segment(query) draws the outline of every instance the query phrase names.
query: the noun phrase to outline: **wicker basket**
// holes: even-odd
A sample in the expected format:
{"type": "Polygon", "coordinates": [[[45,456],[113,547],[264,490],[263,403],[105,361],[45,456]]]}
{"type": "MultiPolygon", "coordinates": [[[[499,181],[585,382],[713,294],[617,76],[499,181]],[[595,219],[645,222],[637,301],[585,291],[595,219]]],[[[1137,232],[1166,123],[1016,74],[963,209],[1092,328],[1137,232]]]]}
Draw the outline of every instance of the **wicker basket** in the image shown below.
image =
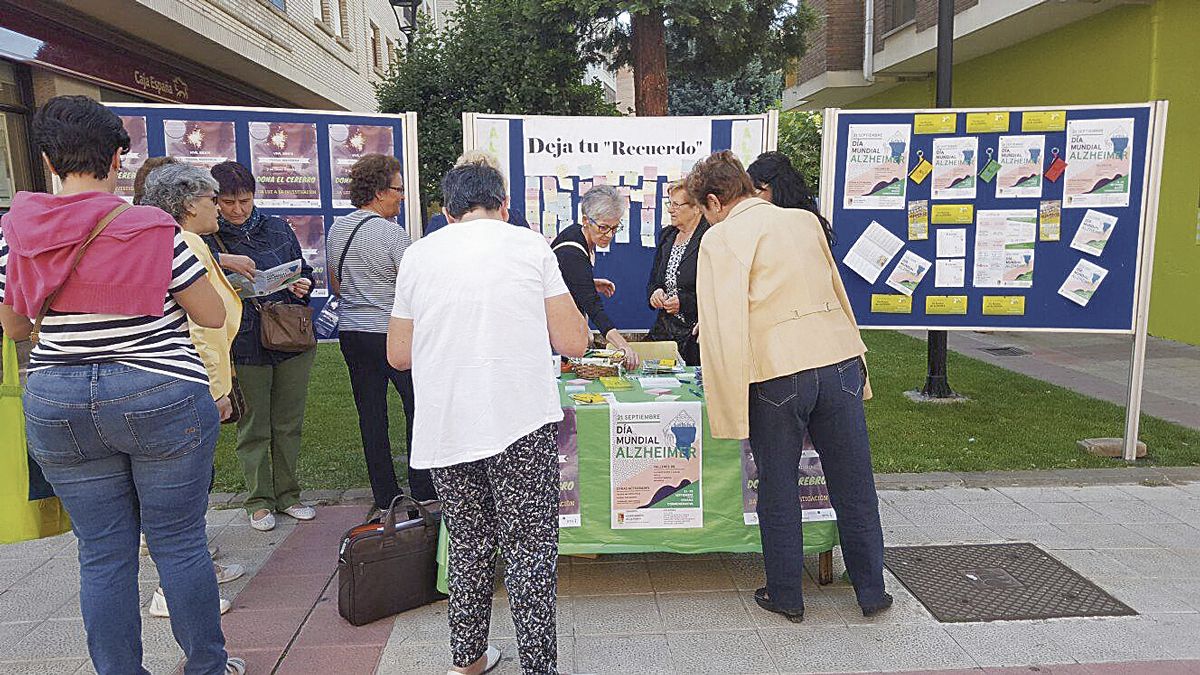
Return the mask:
{"type": "Polygon", "coordinates": [[[580,359],[570,359],[572,369],[578,378],[596,380],[602,377],[615,377],[620,375],[621,365],[626,354],[622,351],[618,351],[606,358],[588,357],[580,359]]]}

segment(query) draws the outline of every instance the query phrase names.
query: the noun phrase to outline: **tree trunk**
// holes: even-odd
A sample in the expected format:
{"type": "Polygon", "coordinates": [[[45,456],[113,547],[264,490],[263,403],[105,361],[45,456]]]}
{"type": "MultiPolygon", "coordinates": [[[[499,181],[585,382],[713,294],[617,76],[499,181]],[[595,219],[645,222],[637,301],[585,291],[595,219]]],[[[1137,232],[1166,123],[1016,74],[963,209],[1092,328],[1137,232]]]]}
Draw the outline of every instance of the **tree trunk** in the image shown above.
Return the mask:
{"type": "Polygon", "coordinates": [[[635,83],[635,111],[638,116],[664,116],[668,114],[665,31],[663,10],[659,7],[650,10],[645,14],[635,14],[631,16],[632,37],[631,42],[631,52],[635,83]]]}

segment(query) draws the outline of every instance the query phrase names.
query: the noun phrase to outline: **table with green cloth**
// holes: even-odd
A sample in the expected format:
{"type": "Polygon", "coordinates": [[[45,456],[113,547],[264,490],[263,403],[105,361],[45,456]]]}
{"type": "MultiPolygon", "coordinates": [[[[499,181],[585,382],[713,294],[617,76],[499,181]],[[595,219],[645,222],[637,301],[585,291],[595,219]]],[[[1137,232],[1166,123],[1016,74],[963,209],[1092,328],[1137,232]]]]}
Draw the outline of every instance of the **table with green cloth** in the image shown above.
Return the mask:
{"type": "MultiPolygon", "coordinates": [[[[559,378],[559,391],[566,419],[560,425],[560,434],[577,433],[579,511],[582,523],[575,527],[561,526],[559,532],[559,552],[564,555],[663,552],[690,554],[721,552],[761,552],[758,526],[745,524],[740,441],[712,438],[708,418],[704,414],[701,456],[703,527],[664,529],[614,529],[611,524],[610,459],[610,411],[607,404],[577,404],[566,389],[576,376],[568,373],[559,378]]],[[[823,583],[831,579],[831,551],[839,543],[836,521],[816,521],[803,524],[805,555],[821,554],[821,573],[823,583]]],[[[679,401],[704,401],[694,379],[694,371],[690,368],[680,379],[683,385],[670,391],[679,401]]],[[[621,403],[654,402],[658,396],[644,391],[636,378],[630,377],[633,389],[609,392],[621,403]]],[[[448,534],[443,525],[438,553],[438,589],[445,593],[448,534]]],[[[583,385],[586,392],[603,393],[608,392],[598,380],[583,385]]]]}

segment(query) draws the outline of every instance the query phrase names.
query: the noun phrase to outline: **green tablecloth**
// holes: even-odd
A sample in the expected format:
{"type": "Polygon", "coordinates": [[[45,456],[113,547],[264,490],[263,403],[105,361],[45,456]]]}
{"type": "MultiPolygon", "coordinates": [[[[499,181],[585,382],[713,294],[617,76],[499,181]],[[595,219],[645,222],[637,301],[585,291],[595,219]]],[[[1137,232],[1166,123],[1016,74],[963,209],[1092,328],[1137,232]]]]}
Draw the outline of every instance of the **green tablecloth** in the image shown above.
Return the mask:
{"type": "MultiPolygon", "coordinates": [[[[705,414],[702,454],[703,527],[674,529],[612,529],[610,513],[610,412],[607,405],[576,405],[565,390],[566,383],[575,376],[567,374],[560,381],[560,393],[565,411],[574,411],[578,436],[579,492],[581,508],[581,527],[560,527],[560,554],[669,552],[691,554],[717,552],[760,552],[761,548],[758,527],[744,523],[740,441],[712,438],[705,414]]],[[[838,542],[836,521],[806,523],[803,530],[805,554],[813,555],[831,550],[838,542]]],[[[634,379],[634,389],[613,393],[618,401],[632,403],[653,401],[655,396],[645,393],[634,379]]],[[[438,588],[444,592],[447,553],[447,533],[443,526],[438,556],[440,570],[438,588]]],[[[684,381],[683,386],[672,391],[679,401],[699,401],[694,385],[684,381]]],[[[606,391],[599,382],[590,382],[585,391],[601,393],[606,391]]]]}

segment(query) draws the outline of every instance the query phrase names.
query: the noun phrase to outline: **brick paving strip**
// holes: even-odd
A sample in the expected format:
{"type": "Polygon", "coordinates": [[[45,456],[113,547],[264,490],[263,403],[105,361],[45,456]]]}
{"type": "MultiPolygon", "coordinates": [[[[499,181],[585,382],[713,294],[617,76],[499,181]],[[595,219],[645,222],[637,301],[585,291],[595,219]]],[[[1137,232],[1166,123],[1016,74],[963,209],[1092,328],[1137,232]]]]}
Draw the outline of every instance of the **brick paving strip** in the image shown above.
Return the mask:
{"type": "Polygon", "coordinates": [[[222,619],[229,654],[245,658],[250,673],[336,673],[350,675],[373,673],[392,629],[392,623],[386,620],[357,628],[344,621],[337,612],[337,553],[340,539],[348,529],[362,522],[367,509],[357,505],[321,506],[316,520],[298,524],[270,556],[262,568],[235,599],[233,610],[222,619]]]}

